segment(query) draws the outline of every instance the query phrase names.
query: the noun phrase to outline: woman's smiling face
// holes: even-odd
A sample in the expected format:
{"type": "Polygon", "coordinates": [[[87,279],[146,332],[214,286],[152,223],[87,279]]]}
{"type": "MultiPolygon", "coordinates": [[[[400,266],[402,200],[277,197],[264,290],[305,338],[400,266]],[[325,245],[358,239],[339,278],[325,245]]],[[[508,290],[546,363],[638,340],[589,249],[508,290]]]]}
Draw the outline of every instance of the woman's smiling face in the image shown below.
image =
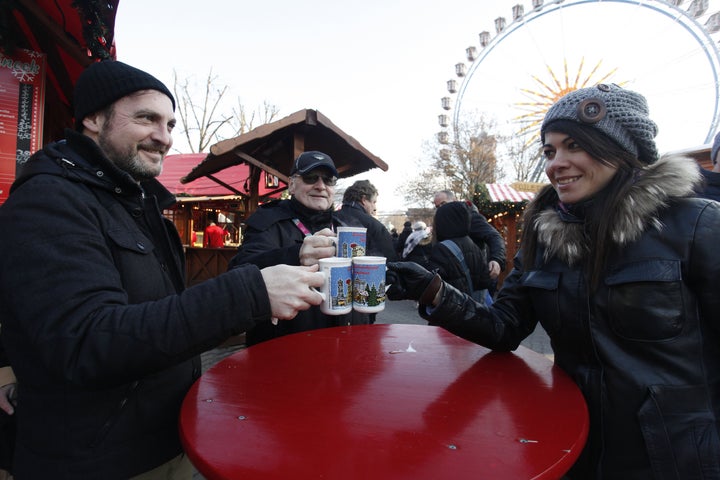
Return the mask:
{"type": "Polygon", "coordinates": [[[543,153],[546,158],[545,173],[563,203],[572,204],[591,198],[604,188],[617,172],[617,168],[594,159],[569,136],[565,133],[548,131],[545,135],[545,141],[543,147],[543,153]]]}

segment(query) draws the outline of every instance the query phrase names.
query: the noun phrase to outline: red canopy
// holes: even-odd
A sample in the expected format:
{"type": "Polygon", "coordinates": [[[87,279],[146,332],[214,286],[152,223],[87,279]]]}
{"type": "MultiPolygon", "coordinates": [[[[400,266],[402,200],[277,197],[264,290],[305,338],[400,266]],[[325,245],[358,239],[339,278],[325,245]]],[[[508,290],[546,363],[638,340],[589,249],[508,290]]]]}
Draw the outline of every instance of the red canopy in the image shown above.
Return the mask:
{"type": "MultiPolygon", "coordinates": [[[[176,196],[206,197],[236,195],[248,196],[249,190],[249,184],[250,169],[248,164],[239,164],[225,169],[213,175],[200,177],[186,184],[181,183],[180,179],[205,159],[208,154],[202,153],[188,154],[167,155],[163,165],[163,172],[157,179],[176,196]]],[[[267,187],[264,180],[259,187],[260,196],[265,196],[277,191],[278,187],[267,187]]],[[[284,185],[280,182],[279,188],[283,189],[284,185]]]]}

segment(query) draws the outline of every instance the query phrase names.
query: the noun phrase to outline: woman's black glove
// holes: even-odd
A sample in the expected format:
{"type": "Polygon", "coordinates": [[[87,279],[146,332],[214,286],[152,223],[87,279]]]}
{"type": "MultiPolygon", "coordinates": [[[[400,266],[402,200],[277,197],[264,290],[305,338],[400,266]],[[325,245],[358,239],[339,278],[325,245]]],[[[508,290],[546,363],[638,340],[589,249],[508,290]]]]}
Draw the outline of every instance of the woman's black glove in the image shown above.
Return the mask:
{"type": "Polygon", "coordinates": [[[387,266],[386,283],[391,285],[387,292],[387,297],[391,300],[396,300],[411,299],[420,301],[420,303],[430,305],[438,292],[442,285],[442,281],[439,275],[426,269],[414,262],[388,262],[387,266]]]}

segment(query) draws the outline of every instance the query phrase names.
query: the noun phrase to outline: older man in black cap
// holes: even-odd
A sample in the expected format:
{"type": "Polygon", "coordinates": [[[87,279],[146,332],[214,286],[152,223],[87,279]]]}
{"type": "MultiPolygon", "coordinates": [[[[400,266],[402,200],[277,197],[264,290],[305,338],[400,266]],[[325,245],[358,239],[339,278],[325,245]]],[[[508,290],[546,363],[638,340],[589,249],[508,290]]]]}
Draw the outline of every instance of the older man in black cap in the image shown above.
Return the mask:
{"type": "MultiPolygon", "coordinates": [[[[260,268],[281,263],[292,265],[316,265],[319,259],[333,256],[336,252],[334,226],[334,206],[333,201],[338,174],[335,164],[329,155],[318,151],[305,151],[295,159],[289,177],[288,191],[292,195],[290,199],[274,201],[262,205],[247,219],[247,229],[237,255],[230,262],[230,269],[250,262],[260,268]]],[[[322,313],[317,306],[300,313],[292,322],[273,323],[265,322],[257,325],[247,333],[247,344],[252,345],[265,340],[292,333],[314,329],[349,324],[353,315],[328,316],[322,313]]]]}
{"type": "Polygon", "coordinates": [[[164,218],[161,211],[174,203],[174,197],[155,179],[172,144],[171,133],[175,124],[173,96],[163,83],[147,73],[120,62],[108,61],[91,65],[79,76],[74,95],[76,131],[67,130],[66,140],[46,146],[20,168],[7,202],[0,208],[0,320],[3,344],[17,377],[17,440],[14,471],[17,478],[87,479],[191,479],[194,471],[182,452],[177,425],[182,399],[201,371],[199,354],[269,318],[290,319],[300,310],[321,303],[321,296],[310,289],[324,283],[316,267],[277,266],[261,270],[249,264],[185,290],[183,247],[173,224],[164,218]]]}

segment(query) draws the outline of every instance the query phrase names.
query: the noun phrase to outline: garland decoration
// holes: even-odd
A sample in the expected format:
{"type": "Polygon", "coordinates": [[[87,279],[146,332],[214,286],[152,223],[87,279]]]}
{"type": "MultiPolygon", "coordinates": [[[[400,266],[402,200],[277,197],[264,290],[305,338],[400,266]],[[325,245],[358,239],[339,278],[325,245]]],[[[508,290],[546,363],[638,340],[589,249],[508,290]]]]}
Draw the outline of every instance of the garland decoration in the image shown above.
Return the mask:
{"type": "Polygon", "coordinates": [[[104,60],[112,58],[113,32],[108,26],[114,17],[115,4],[108,0],[76,0],[70,5],[77,10],[83,25],[82,29],[83,37],[93,58],[104,60]]]}
{"type": "MultiPolygon", "coordinates": [[[[93,59],[100,60],[114,58],[113,43],[114,30],[110,27],[114,24],[115,10],[119,0],[73,0],[70,6],[76,10],[81,21],[83,38],[93,59]]],[[[22,38],[23,34],[16,18],[16,14],[25,15],[29,14],[18,0],[0,0],[0,48],[10,54],[18,47],[23,47],[22,38]]],[[[72,36],[67,29],[63,8],[58,0],[54,3],[62,19],[60,26],[68,36],[72,36]]],[[[79,39],[73,39],[80,44],[79,39]]]]}
{"type": "Polygon", "coordinates": [[[515,215],[522,214],[529,201],[525,200],[519,202],[507,201],[493,202],[489,194],[487,187],[483,184],[475,185],[475,192],[473,197],[473,201],[480,213],[488,219],[491,219],[498,216],[503,216],[511,214],[515,215]]]}

